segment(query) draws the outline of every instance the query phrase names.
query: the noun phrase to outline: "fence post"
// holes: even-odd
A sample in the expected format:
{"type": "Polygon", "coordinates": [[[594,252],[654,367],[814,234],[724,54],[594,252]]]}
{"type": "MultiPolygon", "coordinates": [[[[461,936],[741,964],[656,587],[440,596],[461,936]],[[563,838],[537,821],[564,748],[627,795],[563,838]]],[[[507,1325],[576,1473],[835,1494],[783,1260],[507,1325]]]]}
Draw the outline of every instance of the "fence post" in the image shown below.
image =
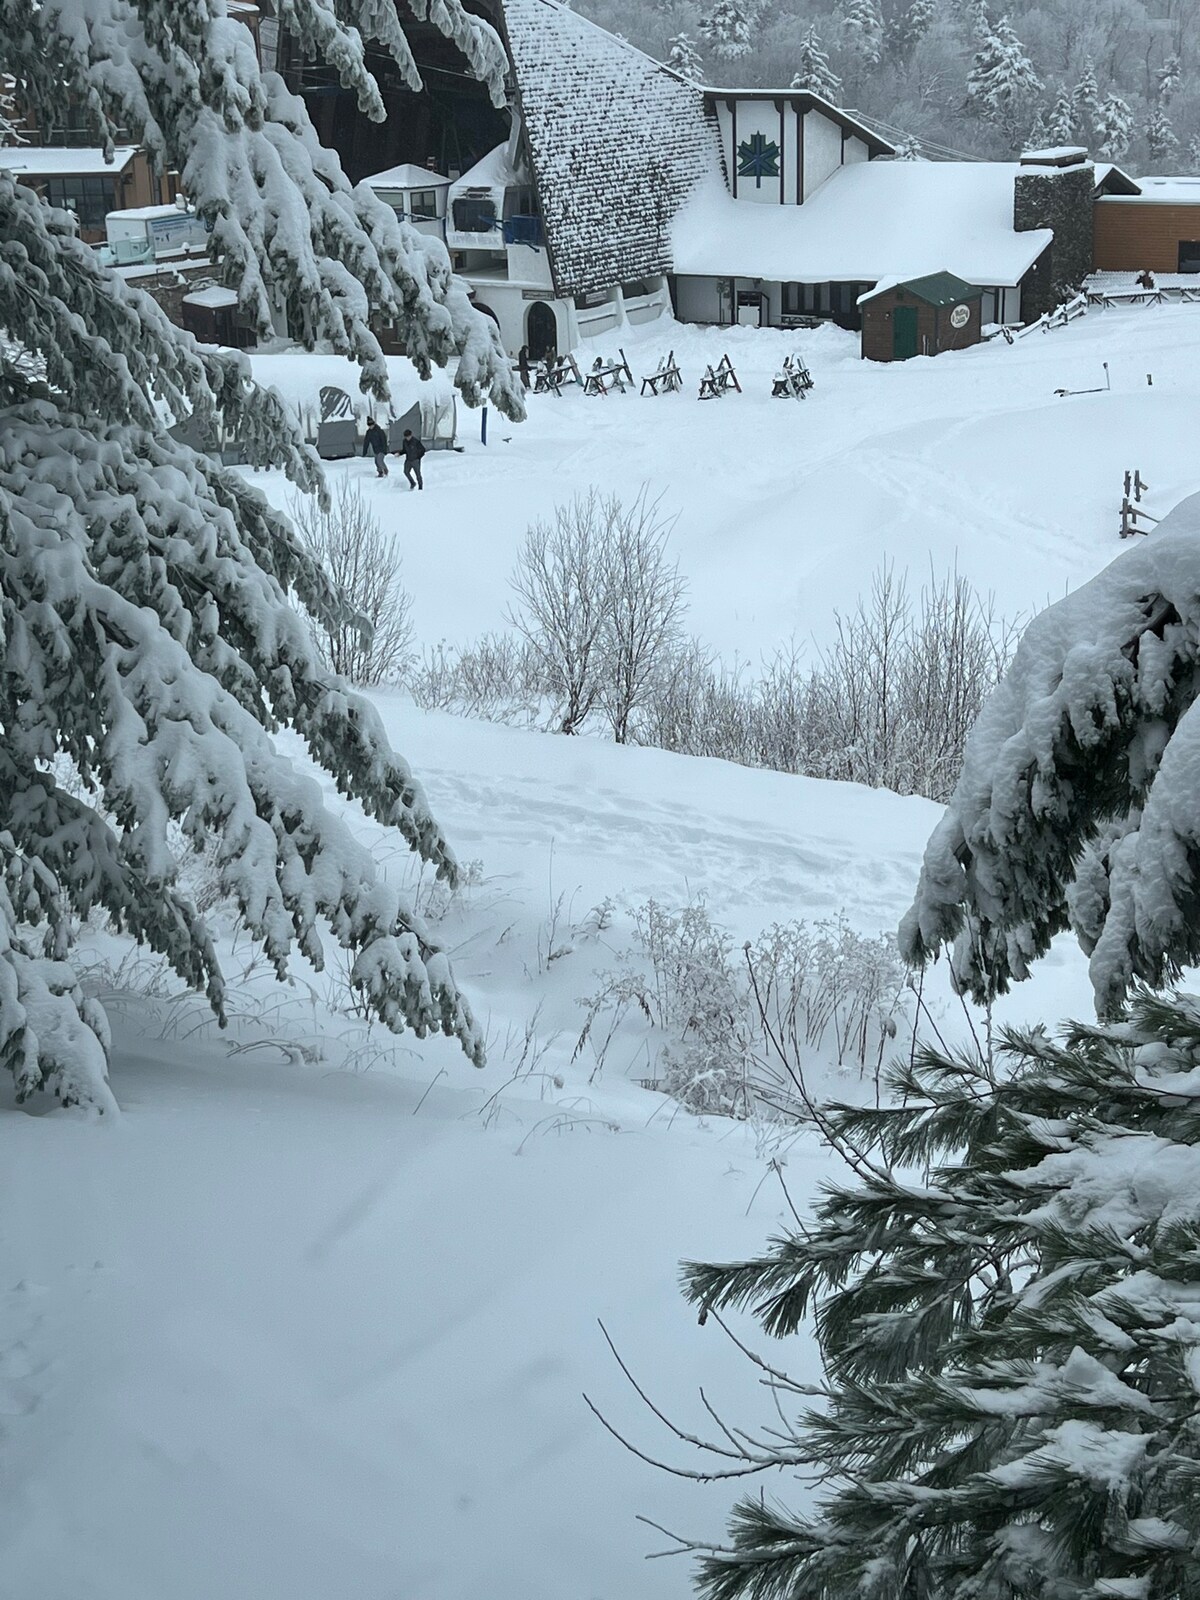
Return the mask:
{"type": "Polygon", "coordinates": [[[486,447],[487,445],[488,413],[488,406],[484,405],[481,412],[481,444],[486,447]]]}

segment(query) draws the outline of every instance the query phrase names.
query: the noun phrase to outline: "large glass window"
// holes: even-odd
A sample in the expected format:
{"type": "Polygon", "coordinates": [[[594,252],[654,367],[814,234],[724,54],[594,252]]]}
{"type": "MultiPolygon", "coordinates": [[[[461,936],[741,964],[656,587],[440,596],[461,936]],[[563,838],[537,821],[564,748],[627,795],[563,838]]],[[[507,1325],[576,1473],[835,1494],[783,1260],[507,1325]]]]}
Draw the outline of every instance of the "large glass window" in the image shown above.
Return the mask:
{"type": "Polygon", "coordinates": [[[88,229],[103,228],[107,214],[115,209],[115,182],[112,178],[96,177],[68,176],[48,178],[45,185],[45,197],[51,205],[72,211],[76,214],[80,227],[88,229]]]}
{"type": "Polygon", "coordinates": [[[413,191],[410,198],[410,213],[414,218],[431,219],[437,219],[437,199],[435,189],[413,191]]]}
{"type": "Polygon", "coordinates": [[[489,232],[494,228],[497,218],[495,203],[490,197],[482,198],[463,196],[453,201],[453,216],[455,231],[474,233],[489,232]]]}
{"type": "Polygon", "coordinates": [[[782,307],[784,315],[818,315],[820,301],[819,294],[820,285],[787,283],[782,286],[782,307]]]}

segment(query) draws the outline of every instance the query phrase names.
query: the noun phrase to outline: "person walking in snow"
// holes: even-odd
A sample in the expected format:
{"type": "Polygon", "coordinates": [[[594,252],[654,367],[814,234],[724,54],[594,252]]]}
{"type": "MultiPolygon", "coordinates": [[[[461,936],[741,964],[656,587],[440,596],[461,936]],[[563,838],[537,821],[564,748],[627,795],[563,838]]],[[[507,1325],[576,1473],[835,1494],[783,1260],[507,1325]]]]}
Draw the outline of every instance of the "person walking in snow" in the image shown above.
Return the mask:
{"type": "Polygon", "coordinates": [[[412,489],[423,489],[421,461],[426,452],[421,440],[413,434],[411,430],[405,429],[400,452],[404,459],[404,474],[412,489]]]}
{"type": "Polygon", "coordinates": [[[373,455],[378,478],[384,478],[390,474],[386,463],[387,439],[385,432],[373,418],[369,418],[364,440],[363,456],[373,455]]]}

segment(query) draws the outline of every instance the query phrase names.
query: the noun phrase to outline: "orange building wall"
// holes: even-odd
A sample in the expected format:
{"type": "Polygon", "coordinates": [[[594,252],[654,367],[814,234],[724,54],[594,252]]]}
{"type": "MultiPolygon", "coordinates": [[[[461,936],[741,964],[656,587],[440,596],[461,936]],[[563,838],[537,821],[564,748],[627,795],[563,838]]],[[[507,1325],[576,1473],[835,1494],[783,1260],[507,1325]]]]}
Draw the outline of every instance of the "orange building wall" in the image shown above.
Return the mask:
{"type": "Polygon", "coordinates": [[[1130,202],[1105,198],[1095,204],[1095,265],[1098,271],[1139,271],[1146,269],[1166,273],[1178,272],[1178,247],[1181,240],[1200,241],[1200,205],[1130,202]]]}

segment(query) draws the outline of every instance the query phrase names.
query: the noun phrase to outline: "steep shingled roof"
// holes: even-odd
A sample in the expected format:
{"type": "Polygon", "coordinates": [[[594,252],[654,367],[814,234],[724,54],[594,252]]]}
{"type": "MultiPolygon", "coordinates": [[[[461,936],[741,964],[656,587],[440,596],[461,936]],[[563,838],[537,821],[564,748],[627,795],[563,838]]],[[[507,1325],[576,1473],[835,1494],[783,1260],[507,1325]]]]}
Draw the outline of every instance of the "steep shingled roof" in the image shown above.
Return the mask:
{"type": "Polygon", "coordinates": [[[553,0],[501,0],[516,90],[541,203],[554,281],[560,295],[578,294],[670,270],[670,221],[698,182],[722,167],[716,129],[705,108],[703,92],[645,54],[553,0]]]}

